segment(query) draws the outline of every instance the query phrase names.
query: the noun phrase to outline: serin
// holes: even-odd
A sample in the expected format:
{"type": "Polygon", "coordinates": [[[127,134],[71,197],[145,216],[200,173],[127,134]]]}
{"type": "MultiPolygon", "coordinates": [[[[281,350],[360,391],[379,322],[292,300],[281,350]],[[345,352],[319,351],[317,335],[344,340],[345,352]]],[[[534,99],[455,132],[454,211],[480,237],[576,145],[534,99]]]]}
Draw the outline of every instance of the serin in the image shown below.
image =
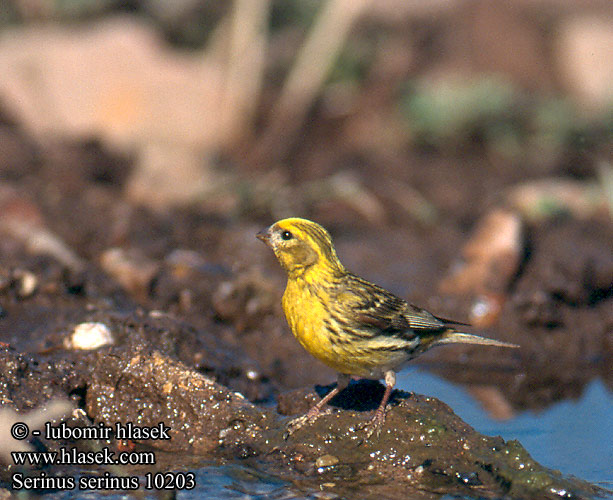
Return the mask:
{"type": "Polygon", "coordinates": [[[279,221],[256,235],[271,248],[288,278],[282,304],[289,326],[301,345],[313,356],[338,372],[338,384],[304,415],[288,423],[288,435],[319,416],[323,407],[349,384],[351,376],[385,380],[385,391],[379,406],[368,426],[367,436],[380,429],[385,419],[385,409],[396,381],[396,372],[414,358],[434,346],[452,343],[480,344],[501,347],[519,347],[512,344],[457,331],[454,326],[466,324],[438,317],[347,271],[338,258],[329,233],[319,224],[300,218],[287,218],[279,221]]]}

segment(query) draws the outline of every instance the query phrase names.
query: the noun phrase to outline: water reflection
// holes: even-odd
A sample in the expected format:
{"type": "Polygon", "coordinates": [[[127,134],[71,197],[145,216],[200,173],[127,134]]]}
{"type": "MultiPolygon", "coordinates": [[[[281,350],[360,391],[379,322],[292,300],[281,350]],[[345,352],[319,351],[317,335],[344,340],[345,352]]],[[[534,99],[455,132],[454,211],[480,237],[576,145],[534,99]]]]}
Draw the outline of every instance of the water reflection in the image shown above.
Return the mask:
{"type": "Polygon", "coordinates": [[[408,369],[399,374],[397,388],[437,397],[452,407],[457,414],[478,431],[487,435],[501,435],[505,440],[518,439],[537,461],[547,466],[598,484],[609,489],[613,488],[613,427],[610,422],[613,411],[613,395],[599,379],[591,380],[577,400],[559,402],[539,412],[527,411],[517,413],[507,420],[495,419],[471,396],[468,387],[455,385],[423,370],[417,369],[408,369]]]}

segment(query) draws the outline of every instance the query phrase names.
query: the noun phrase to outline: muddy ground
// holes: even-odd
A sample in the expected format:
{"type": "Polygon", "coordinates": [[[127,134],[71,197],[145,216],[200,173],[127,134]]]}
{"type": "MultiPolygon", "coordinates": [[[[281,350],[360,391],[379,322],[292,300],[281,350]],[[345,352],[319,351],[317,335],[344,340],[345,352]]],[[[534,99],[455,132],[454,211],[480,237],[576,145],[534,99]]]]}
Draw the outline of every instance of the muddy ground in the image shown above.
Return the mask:
{"type": "MultiPolygon", "coordinates": [[[[282,415],[302,412],[314,398],[313,385],[333,382],[334,374],[307,355],[290,335],[279,305],[285,279],[269,250],[254,238],[255,233],[279,217],[278,207],[245,197],[228,209],[206,202],[154,210],[135,203],[124,191],[133,159],[116,156],[97,143],[37,142],[6,115],[0,122],[2,157],[0,167],[0,338],[3,361],[0,365],[0,395],[4,406],[26,413],[58,397],[83,410],[71,416],[72,425],[116,422],[165,423],[173,429],[173,439],[158,449],[228,459],[255,459],[274,465],[279,475],[316,484],[325,472],[341,493],[350,496],[358,477],[369,496],[393,496],[404,490],[429,498],[439,493],[481,496],[557,496],[564,489],[589,498],[596,491],[587,485],[562,478],[532,462],[519,444],[479,436],[441,403],[419,395],[397,393],[381,442],[356,449],[355,418],[365,418],[380,393],[381,385],[358,384],[349,399],[337,402],[342,412],[324,417],[312,428],[282,441],[282,415]],[[99,322],[109,329],[113,343],[93,351],[76,349],[71,336],[77,324],[99,322]],[[411,442],[428,427],[429,448],[411,442]],[[390,449],[404,450],[410,459],[390,458],[390,449]],[[513,463],[529,464],[520,475],[513,463]],[[270,406],[279,400],[279,414],[270,406]],[[382,479],[394,475],[393,485],[382,479]]],[[[469,384],[486,406],[501,397],[513,411],[544,407],[558,400],[578,397],[588,382],[598,376],[613,391],[613,226],[605,206],[579,217],[572,209],[532,219],[508,201],[507,193],[520,180],[541,179],[543,172],[493,169],[477,150],[459,160],[431,150],[408,153],[403,163],[391,160],[384,165],[348,155],[330,135],[328,162],[298,166],[280,174],[289,179],[294,214],[311,218],[330,228],[345,266],[442,316],[478,323],[482,334],[519,344],[521,349],[497,352],[477,347],[445,347],[417,359],[450,380],[469,384]],[[475,279],[470,263],[481,258],[475,250],[497,236],[501,223],[479,233],[479,228],[495,210],[503,210],[502,221],[517,229],[496,260],[485,260],[475,279]],[[435,218],[410,217],[399,206],[410,185],[426,194],[437,209],[435,218]],[[362,186],[350,199],[340,196],[308,196],[299,188],[316,180],[362,186]],[[335,177],[321,165],[345,166],[351,161],[358,164],[349,178],[335,177]],[[479,300],[490,305],[487,314],[471,314],[479,300]],[[371,199],[376,200],[374,212],[362,211],[371,199]]],[[[229,160],[228,169],[242,186],[261,181],[261,175],[229,160]]],[[[553,174],[580,182],[595,176],[594,170],[571,175],[562,163],[553,174]]],[[[302,148],[321,140],[320,134],[307,134],[302,148]]],[[[51,449],[58,444],[38,440],[35,446],[51,449]]],[[[6,486],[11,469],[1,476],[6,486]]]]}

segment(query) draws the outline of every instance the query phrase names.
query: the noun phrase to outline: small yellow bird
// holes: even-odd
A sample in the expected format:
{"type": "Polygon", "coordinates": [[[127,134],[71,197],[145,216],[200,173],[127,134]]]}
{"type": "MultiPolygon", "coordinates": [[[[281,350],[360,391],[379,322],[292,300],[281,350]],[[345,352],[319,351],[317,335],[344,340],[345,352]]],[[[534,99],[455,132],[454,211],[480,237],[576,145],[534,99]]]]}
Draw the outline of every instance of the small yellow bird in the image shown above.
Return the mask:
{"type": "Polygon", "coordinates": [[[466,324],[440,318],[347,271],[338,259],[329,234],[320,224],[301,218],[287,218],[279,221],[256,235],[271,248],[288,277],[286,289],[282,299],[282,305],[290,328],[300,343],[310,354],[338,372],[338,385],[304,415],[290,422],[288,428],[289,435],[306,423],[314,420],[329,401],[347,386],[352,376],[385,380],[386,388],[381,402],[369,424],[368,436],[381,428],[385,418],[385,409],[396,380],[395,373],[412,359],[434,346],[452,343],[478,344],[502,347],[519,347],[516,345],[456,331],[454,326],[466,324]]]}

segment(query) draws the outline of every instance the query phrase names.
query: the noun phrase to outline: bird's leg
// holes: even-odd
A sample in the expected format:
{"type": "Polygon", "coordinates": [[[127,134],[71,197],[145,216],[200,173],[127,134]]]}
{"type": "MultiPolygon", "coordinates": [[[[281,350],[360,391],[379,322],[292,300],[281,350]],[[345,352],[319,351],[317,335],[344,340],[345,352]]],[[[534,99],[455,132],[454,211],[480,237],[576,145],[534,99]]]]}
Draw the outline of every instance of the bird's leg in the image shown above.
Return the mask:
{"type": "Polygon", "coordinates": [[[385,371],[385,382],[386,386],[385,391],[379,406],[375,412],[371,420],[360,428],[367,428],[366,435],[369,439],[375,431],[378,435],[385,420],[386,411],[386,407],[396,382],[395,372],[391,370],[385,371]]]}
{"type": "Polygon", "coordinates": [[[283,438],[286,439],[293,433],[306,424],[314,422],[321,414],[321,411],[324,406],[339,393],[348,386],[350,379],[349,375],[342,374],[338,374],[337,385],[317,403],[305,414],[292,420],[287,424],[286,431],[283,438]]]}

